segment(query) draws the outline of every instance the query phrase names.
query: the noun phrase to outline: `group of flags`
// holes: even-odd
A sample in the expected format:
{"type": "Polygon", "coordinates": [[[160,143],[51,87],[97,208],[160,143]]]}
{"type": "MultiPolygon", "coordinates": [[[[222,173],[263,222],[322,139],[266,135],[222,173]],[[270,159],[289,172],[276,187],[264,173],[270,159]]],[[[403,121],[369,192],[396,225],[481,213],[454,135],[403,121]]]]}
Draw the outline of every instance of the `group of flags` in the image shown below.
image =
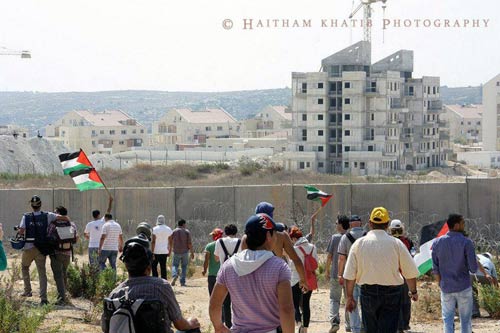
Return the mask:
{"type": "MultiPolygon", "coordinates": [[[[65,175],[69,175],[73,180],[77,188],[82,191],[100,188],[106,188],[101,178],[84,152],[81,148],[78,152],[60,154],[59,158],[65,175]]],[[[434,240],[448,232],[447,222],[443,220],[425,226],[421,229],[420,236],[420,251],[414,258],[421,276],[432,268],[432,245],[434,240]]],[[[321,203],[320,209],[326,205],[333,195],[324,192],[313,186],[307,185],[305,187],[307,194],[307,199],[321,203]]]]}

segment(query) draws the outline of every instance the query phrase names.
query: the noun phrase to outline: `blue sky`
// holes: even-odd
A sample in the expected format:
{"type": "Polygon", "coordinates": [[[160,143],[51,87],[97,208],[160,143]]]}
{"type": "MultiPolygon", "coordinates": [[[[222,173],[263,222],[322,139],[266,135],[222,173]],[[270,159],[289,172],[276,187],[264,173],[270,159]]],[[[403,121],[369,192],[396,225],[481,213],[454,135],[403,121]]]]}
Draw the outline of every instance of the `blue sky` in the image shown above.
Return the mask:
{"type": "MultiPolygon", "coordinates": [[[[147,89],[177,91],[219,91],[289,87],[293,71],[319,71],[320,60],[362,38],[362,28],[321,28],[321,19],[346,19],[353,7],[353,0],[314,0],[310,1],[286,0],[186,0],[182,1],[132,0],[123,1],[71,0],[18,0],[0,2],[0,45],[12,49],[30,49],[33,55],[32,60],[22,60],[14,57],[0,56],[0,90],[33,91],[89,91],[135,89],[147,89]],[[311,20],[311,28],[267,28],[243,30],[243,19],[250,19],[311,20]],[[221,22],[226,19],[233,20],[233,28],[225,31],[221,22]]],[[[478,2],[460,0],[387,0],[385,19],[474,19],[489,19],[488,27],[472,28],[390,28],[384,31],[384,43],[380,24],[384,16],[380,2],[374,5],[372,37],[374,61],[401,49],[415,50],[415,76],[440,76],[442,85],[457,86],[477,85],[488,80],[500,72],[500,2],[496,0],[485,0],[478,2]]],[[[361,10],[356,18],[363,17],[361,10]]]]}

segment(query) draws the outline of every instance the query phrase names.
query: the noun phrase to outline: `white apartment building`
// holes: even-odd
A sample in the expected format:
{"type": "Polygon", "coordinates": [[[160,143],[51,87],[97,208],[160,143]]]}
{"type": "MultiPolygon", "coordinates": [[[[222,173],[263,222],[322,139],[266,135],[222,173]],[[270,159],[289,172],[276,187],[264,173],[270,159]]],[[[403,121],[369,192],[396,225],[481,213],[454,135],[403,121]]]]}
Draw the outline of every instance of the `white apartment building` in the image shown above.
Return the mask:
{"type": "Polygon", "coordinates": [[[46,127],[46,137],[50,139],[62,141],[67,147],[73,150],[83,149],[87,154],[104,153],[112,154],[131,150],[143,146],[147,136],[146,128],[124,112],[117,110],[112,111],[97,112],[87,111],[72,111],[64,115],[61,119],[46,127]]]}
{"type": "Polygon", "coordinates": [[[483,140],[483,150],[488,151],[500,151],[500,73],[483,85],[483,101],[484,109],[482,122],[483,140]]]}
{"type": "Polygon", "coordinates": [[[472,144],[482,142],[482,116],[484,108],[483,105],[444,105],[444,112],[441,116],[441,119],[447,122],[451,141],[464,144],[472,144]]]}
{"type": "Polygon", "coordinates": [[[293,128],[290,149],[293,153],[285,163],[285,168],[296,169],[311,169],[319,172],[336,173],[351,173],[356,175],[385,174],[398,170],[417,170],[441,165],[446,159],[449,152],[446,133],[441,131],[439,115],[443,112],[439,89],[440,83],[439,77],[412,78],[413,66],[413,51],[401,50],[373,64],[371,62],[371,51],[370,43],[361,41],[322,60],[321,72],[292,73],[292,106],[293,128]]]}
{"type": "Polygon", "coordinates": [[[239,137],[242,132],[242,125],[232,116],[227,112],[221,108],[217,109],[212,108],[199,111],[194,111],[190,109],[173,109],[169,111],[158,121],[153,123],[152,134],[152,146],[166,146],[170,148],[178,144],[205,144],[208,138],[224,138],[239,137]]]}
{"type": "Polygon", "coordinates": [[[256,114],[255,118],[244,120],[244,137],[251,138],[259,138],[271,135],[284,134],[285,138],[291,135],[292,121],[292,115],[289,108],[285,106],[273,106],[269,105],[256,114]]]}

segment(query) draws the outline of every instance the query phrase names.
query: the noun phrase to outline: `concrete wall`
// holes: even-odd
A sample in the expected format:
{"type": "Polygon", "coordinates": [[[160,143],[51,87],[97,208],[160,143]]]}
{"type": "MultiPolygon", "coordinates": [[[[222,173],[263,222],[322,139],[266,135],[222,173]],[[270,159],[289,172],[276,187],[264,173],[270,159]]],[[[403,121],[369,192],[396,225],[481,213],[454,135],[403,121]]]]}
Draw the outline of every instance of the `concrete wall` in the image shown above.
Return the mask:
{"type": "MultiPolygon", "coordinates": [[[[122,225],[126,236],[133,235],[137,223],[147,221],[154,225],[157,215],[164,214],[169,226],[174,227],[177,220],[183,217],[188,223],[188,227],[192,232],[195,245],[199,251],[209,239],[209,232],[215,227],[221,227],[229,223],[235,223],[242,234],[245,222],[260,201],[268,201],[275,205],[275,220],[290,225],[296,224],[302,227],[305,233],[309,232],[311,215],[319,208],[319,204],[306,199],[306,191],[302,185],[271,185],[263,186],[190,187],[162,188],[118,188],[110,190],[114,198],[112,214],[122,225]]],[[[444,219],[452,212],[463,214],[467,219],[469,228],[481,241],[500,240],[500,179],[468,179],[466,183],[374,184],[316,185],[322,190],[335,196],[319,213],[316,226],[315,242],[321,249],[325,248],[331,235],[335,230],[335,221],[338,214],[358,214],[366,223],[372,207],[385,206],[391,213],[391,217],[401,219],[414,239],[418,239],[418,232],[422,226],[435,221],[444,219]]],[[[30,210],[29,201],[33,193],[41,196],[44,210],[51,211],[59,204],[67,207],[71,218],[76,221],[81,233],[91,217],[91,211],[98,208],[103,214],[107,206],[107,194],[104,190],[82,192],[72,189],[14,189],[0,191],[0,220],[4,225],[6,238],[13,235],[12,227],[18,224],[23,213],[30,210]]]]}

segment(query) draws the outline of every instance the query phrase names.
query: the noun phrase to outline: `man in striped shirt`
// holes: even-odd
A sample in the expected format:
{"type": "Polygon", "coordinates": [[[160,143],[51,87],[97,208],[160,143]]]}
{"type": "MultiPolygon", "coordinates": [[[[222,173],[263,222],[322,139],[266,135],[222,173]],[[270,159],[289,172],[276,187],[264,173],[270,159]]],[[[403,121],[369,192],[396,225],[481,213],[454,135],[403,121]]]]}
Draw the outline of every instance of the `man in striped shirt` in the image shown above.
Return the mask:
{"type": "Polygon", "coordinates": [[[116,222],[113,219],[111,214],[105,214],[105,222],[102,228],[102,235],[100,240],[99,249],[99,264],[101,272],[106,268],[106,262],[109,258],[109,262],[112,269],[116,271],[116,261],[118,252],[122,252],[123,246],[123,239],[121,226],[116,222]]]}

